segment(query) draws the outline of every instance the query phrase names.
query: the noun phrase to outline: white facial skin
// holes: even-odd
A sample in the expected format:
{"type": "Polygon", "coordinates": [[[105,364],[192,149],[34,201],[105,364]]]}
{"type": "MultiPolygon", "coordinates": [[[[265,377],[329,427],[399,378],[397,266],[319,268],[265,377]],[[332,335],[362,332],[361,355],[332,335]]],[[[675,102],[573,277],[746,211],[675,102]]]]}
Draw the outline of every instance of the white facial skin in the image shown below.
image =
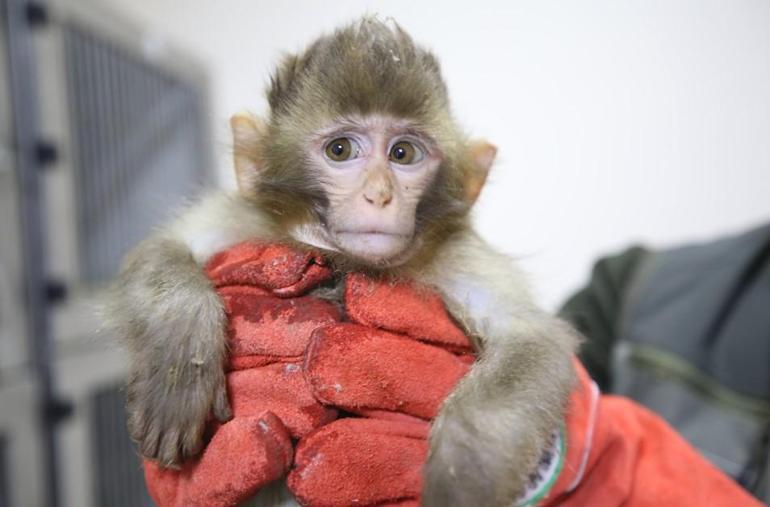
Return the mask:
{"type": "Polygon", "coordinates": [[[309,149],[307,155],[329,198],[327,225],[303,226],[293,231],[296,239],[312,245],[342,252],[357,259],[374,265],[397,264],[407,259],[414,245],[416,208],[424,191],[433,180],[442,160],[438,147],[432,139],[416,130],[407,121],[379,116],[341,120],[327,127],[308,143],[309,149]]]}

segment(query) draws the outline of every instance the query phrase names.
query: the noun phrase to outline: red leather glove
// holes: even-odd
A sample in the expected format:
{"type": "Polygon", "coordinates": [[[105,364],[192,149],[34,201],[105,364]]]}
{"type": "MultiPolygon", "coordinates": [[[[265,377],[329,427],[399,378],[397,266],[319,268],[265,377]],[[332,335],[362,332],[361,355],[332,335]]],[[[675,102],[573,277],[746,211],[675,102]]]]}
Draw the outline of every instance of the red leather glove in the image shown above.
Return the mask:
{"type": "Polygon", "coordinates": [[[252,496],[263,486],[285,475],[292,462],[292,438],[299,438],[336,417],[336,410],[323,406],[314,398],[301,370],[302,357],[315,328],[338,322],[341,314],[333,304],[303,294],[332,276],[331,270],[316,255],[294,251],[283,246],[244,243],[213,257],[205,269],[223,300],[228,319],[230,357],[227,380],[234,419],[214,429],[213,436],[200,456],[183,464],[180,470],[162,469],[155,462],[145,461],[145,476],[150,494],[158,506],[223,506],[236,504],[252,496]]]}
{"type": "Polygon", "coordinates": [[[448,315],[439,296],[406,283],[393,284],[375,282],[361,275],[349,275],[346,281],[346,308],[348,316],[355,323],[338,323],[314,331],[305,361],[305,371],[316,397],[323,402],[366,417],[341,419],[322,427],[301,440],[297,447],[294,468],[288,478],[289,488],[303,504],[318,506],[349,506],[353,500],[359,505],[417,505],[422,487],[421,471],[427,455],[429,422],[436,414],[443,400],[469,368],[473,358],[469,341],[448,315]]]}
{"type": "MultiPolygon", "coordinates": [[[[380,505],[418,506],[422,487],[421,470],[427,454],[428,419],[434,417],[442,400],[468,368],[468,347],[436,297],[404,284],[375,284],[356,274],[347,280],[346,307],[349,317],[360,324],[338,323],[314,331],[305,362],[306,374],[316,396],[324,402],[367,417],[335,420],[304,437],[296,447],[293,469],[288,478],[289,487],[302,503],[313,506],[380,505]]],[[[566,419],[532,475],[523,496],[514,505],[623,507],[630,506],[669,505],[760,506],[759,502],[707,461],[659,417],[630,400],[613,396],[603,396],[576,359],[577,382],[570,398],[566,419]]]]}

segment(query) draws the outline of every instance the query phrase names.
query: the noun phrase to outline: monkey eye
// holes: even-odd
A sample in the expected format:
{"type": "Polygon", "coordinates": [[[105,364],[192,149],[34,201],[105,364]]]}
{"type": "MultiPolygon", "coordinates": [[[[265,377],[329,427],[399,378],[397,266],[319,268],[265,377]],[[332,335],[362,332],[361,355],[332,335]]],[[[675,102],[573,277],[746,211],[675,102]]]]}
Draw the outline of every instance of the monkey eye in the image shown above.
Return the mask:
{"type": "Polygon", "coordinates": [[[407,165],[419,162],[423,157],[423,153],[421,149],[408,141],[400,141],[391,147],[389,155],[389,159],[393,162],[398,164],[407,165]]]}
{"type": "Polygon", "coordinates": [[[359,147],[355,140],[345,137],[341,137],[333,140],[326,145],[325,150],[326,156],[331,160],[337,162],[341,162],[356,158],[359,156],[359,147]]]}

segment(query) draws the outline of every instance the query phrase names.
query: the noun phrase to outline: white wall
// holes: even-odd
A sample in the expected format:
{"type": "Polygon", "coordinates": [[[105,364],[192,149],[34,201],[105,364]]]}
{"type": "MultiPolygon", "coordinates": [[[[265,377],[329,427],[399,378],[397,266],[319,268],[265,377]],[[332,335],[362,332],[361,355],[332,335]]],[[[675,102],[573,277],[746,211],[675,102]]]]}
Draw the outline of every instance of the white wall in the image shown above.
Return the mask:
{"type": "Polygon", "coordinates": [[[229,175],[227,116],[240,109],[264,112],[263,87],[280,52],[300,49],[315,36],[365,12],[395,17],[417,40],[433,48],[442,60],[457,116],[470,132],[489,138],[499,146],[499,162],[476,210],[477,225],[484,235],[503,250],[521,258],[546,306],[554,307],[586,278],[590,264],[597,256],[637,241],[661,245],[708,238],[770,220],[770,2],[763,0],[639,0],[420,2],[414,0],[358,1],[151,0],[109,1],[153,31],[165,34],[173,44],[188,49],[209,65],[213,81],[213,122],[222,169],[229,175]]]}

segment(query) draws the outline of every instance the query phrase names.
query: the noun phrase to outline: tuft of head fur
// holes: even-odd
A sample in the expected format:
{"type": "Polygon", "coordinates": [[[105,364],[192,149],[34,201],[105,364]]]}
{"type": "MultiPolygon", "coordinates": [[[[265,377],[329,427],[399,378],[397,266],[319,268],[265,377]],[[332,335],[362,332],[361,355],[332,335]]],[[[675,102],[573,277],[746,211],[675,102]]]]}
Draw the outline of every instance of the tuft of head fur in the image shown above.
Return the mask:
{"type": "Polygon", "coordinates": [[[328,202],[316,178],[308,172],[309,163],[304,156],[310,137],[332,121],[375,114],[408,120],[419,130],[434,139],[442,154],[443,162],[433,182],[419,204],[416,217],[422,252],[416,252],[415,259],[421,258],[440,241],[466,225],[466,218],[470,205],[464,197],[464,175],[471,170],[466,139],[451,116],[448,94],[437,59],[430,51],[416,44],[408,34],[395,23],[385,23],[373,17],[365,17],[316,40],[302,53],[285,55],[273,74],[267,93],[270,110],[265,132],[258,147],[262,165],[256,186],[257,202],[283,228],[313,220],[325,225],[328,202]]]}
{"type": "Polygon", "coordinates": [[[373,113],[389,113],[397,117],[413,119],[427,125],[444,119],[448,111],[449,102],[447,90],[442,78],[439,63],[431,52],[415,44],[409,35],[395,23],[386,23],[371,17],[365,17],[317,40],[301,54],[285,56],[273,77],[268,92],[268,99],[271,109],[271,121],[284,117],[313,116],[313,111],[327,119],[336,115],[367,115],[373,113]]]}

